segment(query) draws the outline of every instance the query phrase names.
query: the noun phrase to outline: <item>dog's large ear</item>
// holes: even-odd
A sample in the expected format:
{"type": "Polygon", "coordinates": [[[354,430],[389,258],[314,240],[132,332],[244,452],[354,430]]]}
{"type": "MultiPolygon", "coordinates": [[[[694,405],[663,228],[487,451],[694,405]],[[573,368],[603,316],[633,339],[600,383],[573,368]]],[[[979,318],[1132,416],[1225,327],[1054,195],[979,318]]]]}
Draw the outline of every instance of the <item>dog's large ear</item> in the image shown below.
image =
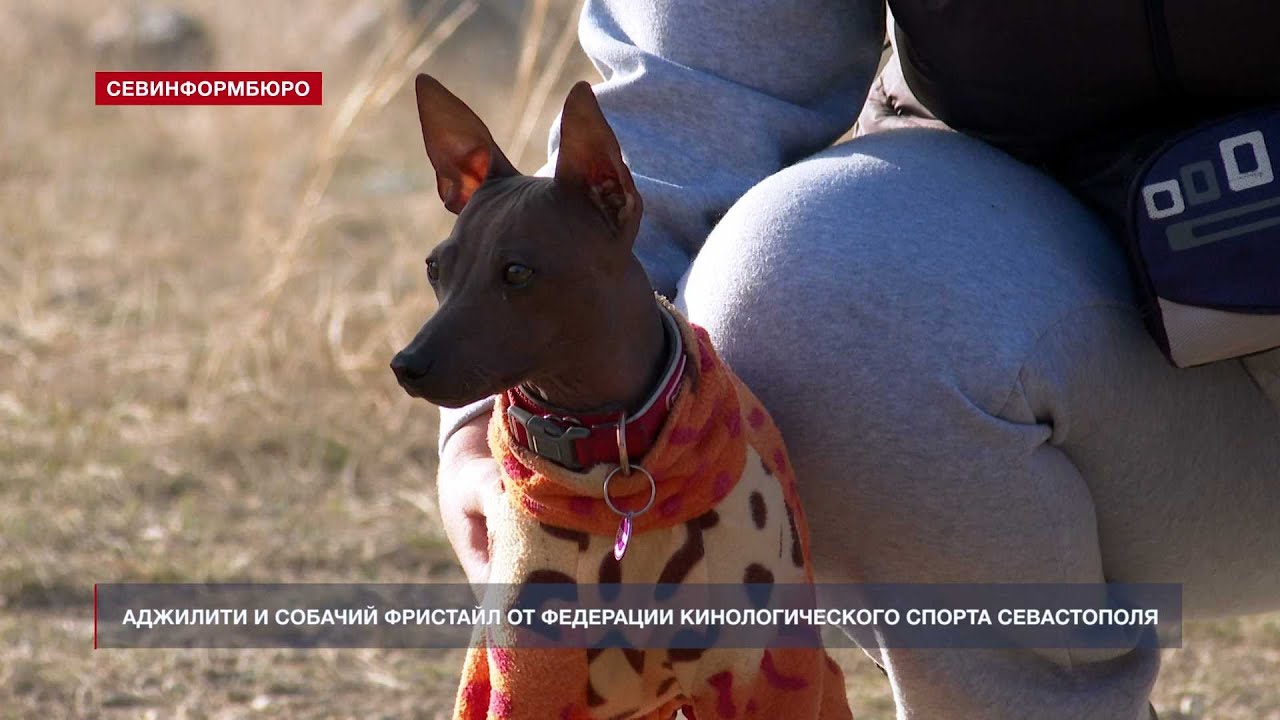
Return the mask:
{"type": "Polygon", "coordinates": [[[622,234],[633,234],[638,225],[642,212],[642,201],[622,156],[617,139],[602,113],[589,83],[582,81],[574,85],[567,97],[561,118],[559,149],[555,174],[555,179],[579,186],[602,211],[612,226],[622,234]]]}
{"type": "Polygon", "coordinates": [[[463,102],[432,77],[421,73],[416,79],[415,90],[422,132],[428,156],[436,172],[438,192],[446,208],[456,214],[461,212],[477,188],[489,177],[511,176],[519,174],[497,146],[483,121],[463,102]]]}

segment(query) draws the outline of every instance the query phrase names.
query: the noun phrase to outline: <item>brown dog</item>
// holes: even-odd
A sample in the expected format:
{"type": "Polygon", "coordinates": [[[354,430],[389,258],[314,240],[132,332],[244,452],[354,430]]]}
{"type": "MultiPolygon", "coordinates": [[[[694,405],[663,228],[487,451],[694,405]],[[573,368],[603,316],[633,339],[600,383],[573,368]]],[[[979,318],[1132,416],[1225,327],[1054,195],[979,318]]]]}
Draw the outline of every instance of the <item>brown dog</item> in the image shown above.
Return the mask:
{"type": "MultiPolygon", "coordinates": [[[[811,584],[807,532],[783,442],[765,410],[717,356],[705,331],[691,325],[654,293],[632,250],[643,206],[615,138],[586,82],[574,86],[563,109],[558,160],[553,178],[527,177],[516,172],[473,111],[429,76],[418,76],[416,90],[423,135],[444,205],[459,216],[452,233],[426,260],[440,308],[391,365],[408,394],[450,407],[498,394],[489,443],[502,469],[502,492],[486,504],[491,546],[491,594],[538,583],[742,584],[811,584]]],[[[842,673],[820,648],[666,650],[512,648],[509,639],[481,633],[468,656],[454,717],[531,720],[615,718],[671,719],[678,709],[696,718],[849,718],[842,673]]],[[[507,596],[486,598],[486,606],[501,608],[512,602],[507,596]]]]}

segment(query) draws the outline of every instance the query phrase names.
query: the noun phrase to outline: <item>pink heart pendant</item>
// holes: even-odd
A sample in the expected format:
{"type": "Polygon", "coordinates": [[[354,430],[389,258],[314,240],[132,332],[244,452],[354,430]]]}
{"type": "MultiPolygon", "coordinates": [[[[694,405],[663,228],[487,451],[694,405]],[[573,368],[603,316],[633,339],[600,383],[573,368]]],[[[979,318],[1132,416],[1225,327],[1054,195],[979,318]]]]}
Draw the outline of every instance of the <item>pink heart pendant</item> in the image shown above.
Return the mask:
{"type": "Polygon", "coordinates": [[[631,513],[623,516],[616,534],[613,554],[616,561],[621,561],[627,549],[633,530],[631,513]]]}

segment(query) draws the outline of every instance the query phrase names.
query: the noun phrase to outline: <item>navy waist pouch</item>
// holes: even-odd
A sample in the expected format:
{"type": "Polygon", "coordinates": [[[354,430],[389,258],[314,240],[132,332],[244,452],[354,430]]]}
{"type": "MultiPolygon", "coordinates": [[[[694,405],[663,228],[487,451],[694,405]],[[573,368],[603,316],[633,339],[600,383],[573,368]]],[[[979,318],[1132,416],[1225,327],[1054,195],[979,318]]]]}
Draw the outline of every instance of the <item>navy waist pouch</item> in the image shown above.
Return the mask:
{"type": "Polygon", "coordinates": [[[1165,145],[1147,161],[1133,183],[1129,198],[1127,239],[1143,297],[1148,327],[1173,365],[1187,367],[1280,347],[1280,110],[1279,106],[1255,111],[1202,126],[1165,145]]]}

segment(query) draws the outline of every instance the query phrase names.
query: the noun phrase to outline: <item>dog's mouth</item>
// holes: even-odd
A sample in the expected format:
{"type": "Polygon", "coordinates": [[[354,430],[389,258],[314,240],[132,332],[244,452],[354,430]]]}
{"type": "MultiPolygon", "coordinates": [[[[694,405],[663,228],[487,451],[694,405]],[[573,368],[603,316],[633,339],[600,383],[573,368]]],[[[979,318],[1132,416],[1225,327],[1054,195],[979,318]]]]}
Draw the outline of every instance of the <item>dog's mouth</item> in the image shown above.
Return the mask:
{"type": "Polygon", "coordinates": [[[462,407],[514,387],[525,377],[525,373],[513,373],[502,375],[491,373],[479,368],[472,368],[466,377],[451,380],[447,380],[425,373],[418,375],[407,375],[403,373],[396,373],[401,388],[411,397],[424,400],[438,406],[454,409],[462,407]]]}
{"type": "Polygon", "coordinates": [[[449,408],[460,408],[484,397],[484,394],[464,393],[446,393],[422,387],[414,382],[401,380],[400,385],[407,395],[416,399],[424,400],[434,405],[449,408]]]}

